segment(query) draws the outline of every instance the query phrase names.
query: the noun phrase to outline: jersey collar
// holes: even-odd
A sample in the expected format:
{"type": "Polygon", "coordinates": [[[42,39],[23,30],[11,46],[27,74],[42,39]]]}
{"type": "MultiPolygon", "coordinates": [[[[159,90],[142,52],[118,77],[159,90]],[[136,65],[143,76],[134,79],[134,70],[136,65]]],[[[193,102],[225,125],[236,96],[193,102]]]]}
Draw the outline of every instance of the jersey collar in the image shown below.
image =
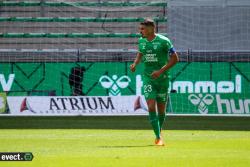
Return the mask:
{"type": "Polygon", "coordinates": [[[154,40],[153,38],[151,41],[148,41],[147,37],[146,39],[147,42],[151,42],[155,41],[158,36],[158,34],[155,34],[154,40]]]}

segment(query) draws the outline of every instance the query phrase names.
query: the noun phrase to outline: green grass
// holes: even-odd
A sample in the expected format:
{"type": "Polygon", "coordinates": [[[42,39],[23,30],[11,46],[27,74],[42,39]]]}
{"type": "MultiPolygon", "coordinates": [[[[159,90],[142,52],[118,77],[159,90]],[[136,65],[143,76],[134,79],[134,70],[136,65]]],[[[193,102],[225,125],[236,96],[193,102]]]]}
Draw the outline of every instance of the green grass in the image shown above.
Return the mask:
{"type": "Polygon", "coordinates": [[[166,147],[157,147],[152,145],[154,138],[152,130],[133,130],[89,129],[8,129],[2,129],[0,132],[0,139],[1,143],[0,148],[1,152],[32,152],[34,156],[33,162],[0,162],[0,167],[27,167],[31,166],[42,167],[90,167],[128,167],[132,166],[137,167],[171,167],[188,166],[192,167],[196,166],[223,167],[227,166],[238,167],[245,167],[250,166],[250,131],[238,131],[188,130],[168,130],[164,131],[164,136],[166,143],[166,147]]]}
{"type": "Polygon", "coordinates": [[[0,117],[0,152],[32,152],[34,156],[33,162],[7,162],[0,161],[0,167],[103,167],[183,167],[246,167],[250,166],[250,117],[179,117],[168,116],[164,128],[164,138],[166,142],[166,147],[157,147],[153,145],[154,139],[153,132],[146,116],[131,117],[121,117],[0,117]]]}

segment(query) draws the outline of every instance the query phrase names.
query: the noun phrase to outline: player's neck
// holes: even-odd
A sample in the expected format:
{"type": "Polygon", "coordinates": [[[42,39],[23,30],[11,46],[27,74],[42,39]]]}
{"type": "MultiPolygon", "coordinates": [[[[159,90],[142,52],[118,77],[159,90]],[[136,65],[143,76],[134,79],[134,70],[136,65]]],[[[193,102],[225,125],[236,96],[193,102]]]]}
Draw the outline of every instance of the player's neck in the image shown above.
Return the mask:
{"type": "Polygon", "coordinates": [[[148,41],[152,41],[156,36],[156,34],[154,32],[153,34],[148,36],[147,39],[148,41]]]}

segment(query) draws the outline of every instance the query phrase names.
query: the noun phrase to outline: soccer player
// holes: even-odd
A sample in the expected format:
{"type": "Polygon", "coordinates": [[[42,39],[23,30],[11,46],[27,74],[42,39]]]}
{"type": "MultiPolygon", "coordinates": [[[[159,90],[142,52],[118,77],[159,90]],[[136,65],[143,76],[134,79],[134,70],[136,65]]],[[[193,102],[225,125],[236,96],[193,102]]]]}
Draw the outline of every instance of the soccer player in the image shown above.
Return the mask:
{"type": "Polygon", "coordinates": [[[144,64],[143,83],[143,90],[145,98],[147,103],[149,115],[149,120],[153,128],[156,137],[155,144],[159,146],[164,146],[164,143],[161,134],[162,127],[165,119],[166,104],[167,100],[167,96],[169,84],[169,69],[177,63],[179,59],[177,54],[170,40],[166,37],[162,35],[156,33],[155,29],[156,27],[154,21],[150,19],[145,19],[139,26],[139,30],[142,36],[139,39],[138,52],[134,61],[130,66],[130,69],[133,73],[136,69],[137,64],[142,60],[144,64]]]}

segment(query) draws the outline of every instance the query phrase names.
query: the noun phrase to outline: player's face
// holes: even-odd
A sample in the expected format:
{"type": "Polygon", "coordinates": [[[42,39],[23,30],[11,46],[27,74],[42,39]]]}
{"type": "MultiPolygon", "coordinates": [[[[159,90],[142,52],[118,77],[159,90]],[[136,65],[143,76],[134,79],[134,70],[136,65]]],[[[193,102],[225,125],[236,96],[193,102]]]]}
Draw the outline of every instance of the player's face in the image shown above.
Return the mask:
{"type": "Polygon", "coordinates": [[[140,34],[143,36],[141,37],[147,38],[150,34],[151,36],[152,31],[152,29],[151,31],[152,27],[147,27],[144,25],[140,25],[139,28],[140,34]]]}

